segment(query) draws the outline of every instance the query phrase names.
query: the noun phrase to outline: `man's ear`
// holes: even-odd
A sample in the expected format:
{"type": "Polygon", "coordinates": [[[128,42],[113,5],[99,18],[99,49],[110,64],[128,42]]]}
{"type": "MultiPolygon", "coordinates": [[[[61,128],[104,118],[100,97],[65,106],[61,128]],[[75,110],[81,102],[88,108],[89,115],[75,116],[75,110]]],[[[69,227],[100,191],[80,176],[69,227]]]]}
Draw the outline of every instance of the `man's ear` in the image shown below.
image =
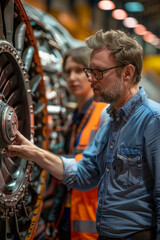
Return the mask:
{"type": "Polygon", "coordinates": [[[135,67],[131,64],[129,64],[125,66],[122,71],[122,75],[124,82],[130,82],[133,78],[135,71],[135,67]]]}

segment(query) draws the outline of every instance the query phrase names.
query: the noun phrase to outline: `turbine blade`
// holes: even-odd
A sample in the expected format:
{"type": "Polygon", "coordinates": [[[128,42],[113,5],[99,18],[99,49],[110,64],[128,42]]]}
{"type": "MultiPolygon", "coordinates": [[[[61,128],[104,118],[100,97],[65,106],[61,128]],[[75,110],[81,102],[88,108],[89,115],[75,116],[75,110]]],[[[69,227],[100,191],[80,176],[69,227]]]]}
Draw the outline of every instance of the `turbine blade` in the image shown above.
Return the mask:
{"type": "Polygon", "coordinates": [[[22,23],[20,23],[15,32],[15,48],[16,48],[19,55],[21,56],[22,54],[23,49],[24,45],[24,41],[26,29],[26,25],[23,21],[22,23]]]}
{"type": "Polygon", "coordinates": [[[7,168],[7,170],[8,168],[10,172],[12,172],[16,170],[18,166],[14,161],[11,161],[13,160],[9,157],[5,157],[4,161],[7,168]]]}
{"type": "Polygon", "coordinates": [[[6,97],[13,92],[13,91],[17,85],[17,78],[15,75],[13,76],[9,79],[8,80],[5,85],[2,91],[2,94],[6,97]]]}
{"type": "Polygon", "coordinates": [[[14,111],[15,111],[18,118],[20,120],[23,115],[23,110],[24,106],[21,104],[17,105],[14,109],[14,111]]]}
{"type": "MultiPolygon", "coordinates": [[[[5,186],[5,182],[1,171],[2,169],[0,171],[0,192],[4,192],[5,186]]],[[[1,166],[1,168],[2,168],[2,167],[1,166]]]]}
{"type": "Polygon", "coordinates": [[[36,91],[38,87],[42,77],[40,76],[42,75],[37,74],[39,75],[37,75],[30,80],[30,84],[31,92],[34,93],[36,91]]]}
{"type": "Polygon", "coordinates": [[[5,39],[3,29],[4,28],[3,25],[2,12],[2,8],[1,10],[2,6],[1,4],[0,6],[0,39],[4,40],[5,39]]]}
{"type": "Polygon", "coordinates": [[[34,52],[34,48],[35,47],[31,46],[27,48],[26,48],[23,54],[22,58],[25,65],[25,69],[28,71],[30,68],[31,63],[33,56],[34,52]]]}
{"type": "Polygon", "coordinates": [[[4,69],[2,70],[0,78],[0,89],[1,89],[10,75],[13,71],[13,67],[11,63],[7,64],[9,65],[6,65],[4,69]]]}
{"type": "Polygon", "coordinates": [[[6,38],[12,45],[13,31],[14,15],[14,2],[15,1],[12,0],[8,1],[8,3],[5,9],[4,10],[4,18],[5,22],[6,34],[6,38]]]}
{"type": "Polygon", "coordinates": [[[22,92],[21,89],[16,89],[11,95],[7,101],[7,103],[8,105],[13,107],[17,105],[15,104],[18,104],[19,98],[20,100],[21,92],[22,92]]]}
{"type": "Polygon", "coordinates": [[[45,105],[45,103],[41,102],[41,101],[40,99],[34,108],[34,114],[38,114],[39,113],[44,109],[45,105]]]}
{"type": "Polygon", "coordinates": [[[1,163],[2,169],[1,170],[3,178],[5,182],[5,184],[6,184],[13,180],[11,177],[10,173],[5,164],[3,160],[1,163]]]}

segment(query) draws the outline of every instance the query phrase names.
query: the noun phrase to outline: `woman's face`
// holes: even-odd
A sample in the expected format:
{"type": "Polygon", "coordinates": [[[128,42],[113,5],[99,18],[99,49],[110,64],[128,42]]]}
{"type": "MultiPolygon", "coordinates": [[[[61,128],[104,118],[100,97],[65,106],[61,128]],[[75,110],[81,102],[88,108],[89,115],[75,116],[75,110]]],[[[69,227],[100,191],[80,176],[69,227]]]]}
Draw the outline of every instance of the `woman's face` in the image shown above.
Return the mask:
{"type": "Polygon", "coordinates": [[[65,79],[67,84],[67,88],[70,93],[77,97],[79,96],[83,96],[87,94],[91,89],[90,83],[88,81],[87,77],[86,77],[84,72],[83,71],[84,66],[81,64],[77,62],[70,56],[66,60],[64,68],[65,79]]]}

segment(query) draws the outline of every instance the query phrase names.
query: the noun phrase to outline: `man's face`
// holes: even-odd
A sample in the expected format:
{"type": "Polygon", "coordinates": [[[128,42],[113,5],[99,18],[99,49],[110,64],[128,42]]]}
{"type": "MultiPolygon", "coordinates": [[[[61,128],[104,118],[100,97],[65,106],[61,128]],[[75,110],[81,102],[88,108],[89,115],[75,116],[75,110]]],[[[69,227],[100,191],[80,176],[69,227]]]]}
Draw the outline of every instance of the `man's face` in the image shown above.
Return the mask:
{"type": "MultiPolygon", "coordinates": [[[[119,68],[114,68],[103,72],[103,79],[101,80],[97,80],[92,74],[89,80],[90,83],[94,93],[94,100],[96,101],[100,101],[110,103],[114,105],[118,101],[119,101],[124,91],[124,86],[123,81],[121,78],[121,74],[117,74],[117,70],[121,71],[120,70],[119,68]]],[[[105,69],[113,67],[119,65],[111,54],[111,51],[106,46],[105,48],[96,50],[93,51],[91,56],[90,67],[92,69],[105,69]]]]}

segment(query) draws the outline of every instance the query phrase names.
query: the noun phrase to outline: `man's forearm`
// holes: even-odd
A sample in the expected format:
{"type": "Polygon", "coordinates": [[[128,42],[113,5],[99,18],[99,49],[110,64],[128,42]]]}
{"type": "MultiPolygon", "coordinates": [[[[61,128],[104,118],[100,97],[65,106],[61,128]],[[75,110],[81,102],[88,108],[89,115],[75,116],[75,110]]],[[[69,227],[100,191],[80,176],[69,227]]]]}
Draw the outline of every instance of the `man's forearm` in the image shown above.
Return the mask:
{"type": "Polygon", "coordinates": [[[58,156],[48,151],[42,149],[38,149],[37,151],[36,158],[35,157],[34,162],[42,168],[46,170],[47,171],[56,178],[60,180],[63,180],[64,176],[64,169],[62,159],[58,156]]]}

